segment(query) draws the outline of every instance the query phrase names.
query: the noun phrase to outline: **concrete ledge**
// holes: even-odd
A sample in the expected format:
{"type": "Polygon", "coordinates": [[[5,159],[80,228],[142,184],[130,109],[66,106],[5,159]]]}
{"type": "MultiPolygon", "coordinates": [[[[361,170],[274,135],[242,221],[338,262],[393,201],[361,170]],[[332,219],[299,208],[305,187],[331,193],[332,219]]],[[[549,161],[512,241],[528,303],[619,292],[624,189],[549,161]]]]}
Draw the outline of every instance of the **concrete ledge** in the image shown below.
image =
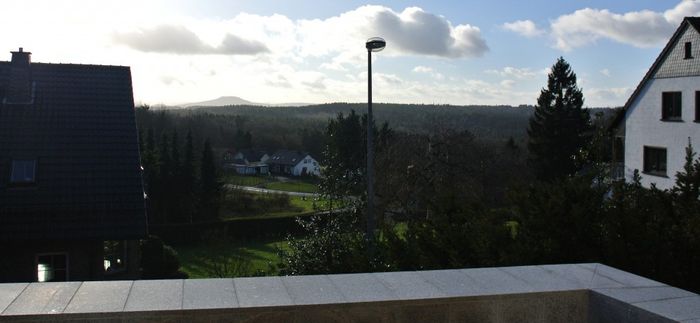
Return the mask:
{"type": "Polygon", "coordinates": [[[700,322],[700,296],[695,294],[600,264],[553,265],[383,273],[190,280],[160,280],[0,284],[0,321],[71,321],[75,320],[108,321],[141,320],[152,321],[303,322],[536,322],[700,322]]]}

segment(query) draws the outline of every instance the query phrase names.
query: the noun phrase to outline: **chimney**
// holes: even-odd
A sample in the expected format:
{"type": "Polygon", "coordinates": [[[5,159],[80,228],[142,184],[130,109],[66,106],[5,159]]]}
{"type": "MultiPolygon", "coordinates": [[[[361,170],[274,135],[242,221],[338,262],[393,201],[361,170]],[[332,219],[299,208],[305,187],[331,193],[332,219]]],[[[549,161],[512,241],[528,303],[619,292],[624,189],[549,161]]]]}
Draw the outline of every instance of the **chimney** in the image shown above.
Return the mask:
{"type": "Polygon", "coordinates": [[[6,94],[5,103],[15,103],[24,104],[31,103],[33,98],[32,88],[31,71],[30,67],[31,63],[31,52],[23,52],[23,48],[20,47],[18,51],[14,52],[11,52],[12,56],[10,67],[10,77],[6,94]]]}

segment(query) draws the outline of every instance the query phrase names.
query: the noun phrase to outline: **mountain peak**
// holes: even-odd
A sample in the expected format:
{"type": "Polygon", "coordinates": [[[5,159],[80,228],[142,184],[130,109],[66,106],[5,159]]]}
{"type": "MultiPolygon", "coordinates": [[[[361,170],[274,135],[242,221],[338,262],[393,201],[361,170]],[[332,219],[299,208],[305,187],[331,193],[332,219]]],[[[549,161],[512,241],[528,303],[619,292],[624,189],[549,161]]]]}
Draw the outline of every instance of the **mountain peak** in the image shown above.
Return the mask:
{"type": "Polygon", "coordinates": [[[218,98],[211,100],[193,103],[183,104],[183,107],[208,106],[217,106],[240,105],[262,105],[262,104],[251,102],[236,96],[222,96],[218,98]]]}

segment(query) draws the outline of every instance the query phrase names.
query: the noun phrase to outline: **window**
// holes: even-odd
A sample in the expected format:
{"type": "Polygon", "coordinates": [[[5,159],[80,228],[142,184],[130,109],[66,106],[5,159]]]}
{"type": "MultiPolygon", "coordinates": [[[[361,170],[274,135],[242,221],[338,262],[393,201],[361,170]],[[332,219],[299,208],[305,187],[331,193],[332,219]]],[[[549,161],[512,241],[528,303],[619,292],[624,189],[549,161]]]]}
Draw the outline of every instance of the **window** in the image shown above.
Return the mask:
{"type": "Polygon", "coordinates": [[[682,92],[662,92],[662,120],[667,120],[678,121],[682,120],[682,92]]]}
{"type": "Polygon", "coordinates": [[[26,160],[13,160],[11,169],[10,182],[13,183],[23,184],[35,182],[35,172],[36,160],[24,159],[26,160]]]}
{"type": "Polygon", "coordinates": [[[117,273],[126,270],[127,245],[125,241],[104,241],[103,245],[104,253],[103,265],[106,273],[107,274],[117,273]]]}
{"type": "Polygon", "coordinates": [[[695,120],[696,122],[700,122],[700,91],[696,91],[695,94],[695,120]]]}
{"type": "Polygon", "coordinates": [[[661,148],[644,146],[644,158],[643,163],[644,173],[661,176],[666,176],[667,166],[667,151],[665,148],[661,148]]]}
{"type": "Polygon", "coordinates": [[[684,50],[685,48],[685,59],[692,59],[692,43],[690,42],[686,42],[685,45],[684,50]]]}
{"type": "Polygon", "coordinates": [[[40,282],[65,281],[68,279],[68,259],[67,254],[41,254],[36,256],[37,262],[37,281],[40,282]]]}

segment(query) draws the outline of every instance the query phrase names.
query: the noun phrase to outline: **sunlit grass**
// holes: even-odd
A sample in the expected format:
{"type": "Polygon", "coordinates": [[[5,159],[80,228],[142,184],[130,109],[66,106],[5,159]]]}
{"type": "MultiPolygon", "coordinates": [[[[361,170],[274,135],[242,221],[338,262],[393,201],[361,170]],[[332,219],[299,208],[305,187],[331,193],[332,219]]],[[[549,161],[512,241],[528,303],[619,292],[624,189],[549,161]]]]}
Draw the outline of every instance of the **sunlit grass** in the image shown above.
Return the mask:
{"type": "Polygon", "coordinates": [[[248,242],[234,241],[227,239],[220,239],[201,243],[191,246],[176,246],[175,248],[178,252],[182,270],[188,274],[190,278],[213,278],[221,276],[244,276],[279,275],[277,265],[280,261],[277,250],[288,249],[287,241],[283,240],[253,241],[248,242]],[[222,264],[228,264],[229,272],[224,272],[220,269],[222,264]],[[235,268],[239,270],[229,270],[235,268]]]}
{"type": "Polygon", "coordinates": [[[311,193],[315,193],[319,191],[317,185],[311,183],[299,181],[291,181],[289,182],[273,182],[265,184],[262,186],[268,189],[284,191],[296,192],[311,193]]]}

